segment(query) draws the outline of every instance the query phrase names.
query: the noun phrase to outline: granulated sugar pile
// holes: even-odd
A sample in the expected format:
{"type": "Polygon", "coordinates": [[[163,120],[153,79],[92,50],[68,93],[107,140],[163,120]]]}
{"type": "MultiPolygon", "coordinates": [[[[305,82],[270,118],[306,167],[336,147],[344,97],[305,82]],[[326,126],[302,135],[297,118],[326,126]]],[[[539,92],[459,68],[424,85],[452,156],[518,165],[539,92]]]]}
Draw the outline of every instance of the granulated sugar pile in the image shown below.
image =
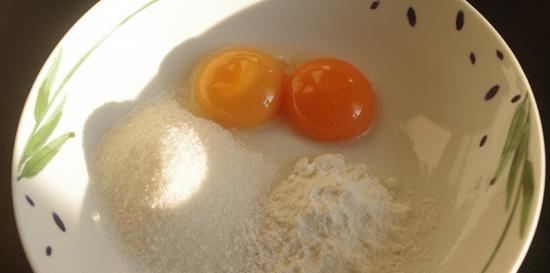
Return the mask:
{"type": "Polygon", "coordinates": [[[212,122],[195,116],[182,108],[172,94],[168,93],[135,111],[117,123],[103,139],[94,152],[91,174],[93,188],[102,218],[109,232],[121,251],[139,272],[172,273],[411,273],[409,264],[425,252],[424,234],[433,227],[435,215],[431,201],[413,205],[400,201],[383,185],[383,181],[368,174],[366,165],[347,163],[343,156],[331,154],[320,155],[311,161],[305,158],[297,162],[293,173],[284,181],[277,181],[276,173],[279,168],[265,155],[252,151],[235,140],[231,133],[212,122]]]}
{"type": "Polygon", "coordinates": [[[212,122],[194,116],[181,108],[172,95],[168,94],[135,111],[117,123],[96,148],[91,175],[97,202],[103,220],[107,220],[106,227],[123,253],[142,272],[176,273],[243,272],[244,242],[235,234],[242,234],[242,226],[257,209],[262,189],[266,189],[274,178],[275,167],[260,155],[249,150],[234,140],[229,132],[212,122]]]}

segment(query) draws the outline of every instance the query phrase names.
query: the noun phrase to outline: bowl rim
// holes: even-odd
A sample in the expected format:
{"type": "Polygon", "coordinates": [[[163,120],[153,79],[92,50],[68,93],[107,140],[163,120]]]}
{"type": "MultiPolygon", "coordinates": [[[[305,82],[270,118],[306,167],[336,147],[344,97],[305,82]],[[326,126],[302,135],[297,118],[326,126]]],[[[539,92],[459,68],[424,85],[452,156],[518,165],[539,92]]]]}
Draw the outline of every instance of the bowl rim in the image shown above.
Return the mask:
{"type": "MultiPolygon", "coordinates": [[[[42,65],[28,93],[19,118],[14,144],[20,137],[21,133],[22,122],[23,113],[31,106],[30,97],[32,91],[37,89],[39,76],[45,72],[45,65],[50,62],[51,62],[54,57],[55,49],[59,47],[72,33],[78,32],[85,20],[93,15],[96,11],[101,9],[103,5],[106,5],[111,2],[104,0],[100,0],[90,8],[80,17],[76,21],[55,45],[50,53],[42,65]]],[[[31,255],[29,241],[25,234],[21,232],[21,216],[18,212],[19,206],[15,200],[17,189],[13,185],[17,183],[16,170],[17,170],[16,149],[15,144],[12,151],[12,204],[16,225],[18,235],[26,257],[33,272],[38,272],[38,263],[35,256],[31,255]]]]}
{"type": "MultiPolygon", "coordinates": [[[[517,272],[524,260],[533,240],[539,222],[542,209],[544,196],[546,175],[546,161],[544,135],[539,109],[533,91],[522,67],[514,53],[504,39],[491,23],[469,2],[462,0],[453,0],[456,2],[471,14],[476,16],[498,41],[503,45],[505,50],[510,54],[510,59],[512,66],[516,69],[521,81],[527,86],[527,92],[531,104],[530,106],[534,120],[531,122],[536,125],[535,131],[537,132],[536,137],[540,145],[540,157],[535,160],[540,161],[541,166],[540,170],[535,176],[535,181],[538,186],[533,197],[535,200],[535,206],[531,213],[533,218],[525,237],[521,244],[521,249],[520,253],[515,259],[511,272],[517,272]]],[[[38,80],[45,71],[45,65],[51,62],[54,57],[55,49],[74,33],[81,31],[81,27],[86,20],[99,15],[94,13],[104,11],[113,2],[108,0],[100,0],[89,9],[76,21],[56,44],[42,65],[30,89],[21,112],[16,132],[15,143],[20,138],[22,123],[22,115],[30,106],[30,96],[34,89],[39,85],[38,80]]],[[[17,213],[20,209],[15,199],[18,190],[14,186],[17,181],[16,172],[17,171],[15,144],[12,151],[12,203],[18,235],[27,259],[33,272],[37,272],[37,266],[38,262],[35,256],[30,254],[30,249],[29,240],[21,230],[21,215],[17,213]]],[[[257,0],[252,5],[269,0],[257,0]]]]}
{"type": "Polygon", "coordinates": [[[539,222],[542,209],[544,196],[546,175],[546,161],[544,135],[539,109],[531,86],[522,67],[514,53],[504,39],[491,23],[474,7],[469,2],[465,1],[457,0],[458,2],[462,2],[466,8],[480,20],[492,33],[505,48],[507,52],[511,53],[510,58],[512,64],[516,69],[521,81],[524,82],[527,87],[527,91],[530,102],[530,105],[534,119],[534,124],[536,124],[537,139],[540,144],[540,158],[536,159],[542,164],[536,180],[538,186],[536,192],[536,201],[535,208],[532,213],[533,219],[526,236],[522,244],[520,255],[516,257],[513,268],[511,272],[517,272],[522,264],[532,243],[539,222]]]}

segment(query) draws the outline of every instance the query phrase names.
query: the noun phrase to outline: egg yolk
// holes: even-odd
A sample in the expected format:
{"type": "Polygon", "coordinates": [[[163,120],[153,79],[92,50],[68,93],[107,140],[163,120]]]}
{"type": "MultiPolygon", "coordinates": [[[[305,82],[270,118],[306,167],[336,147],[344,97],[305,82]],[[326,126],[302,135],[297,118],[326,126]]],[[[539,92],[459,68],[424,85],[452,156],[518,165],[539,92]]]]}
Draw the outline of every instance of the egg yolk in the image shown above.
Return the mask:
{"type": "Polygon", "coordinates": [[[366,132],[371,125],[375,111],[375,100],[369,83],[365,76],[355,67],[340,60],[328,58],[322,58],[305,63],[296,69],[289,77],[285,85],[284,105],[289,119],[296,129],[313,138],[325,141],[339,141],[356,137],[366,132]]]}
{"type": "Polygon", "coordinates": [[[268,54],[252,49],[227,49],[210,55],[199,65],[193,85],[194,93],[194,100],[205,115],[223,125],[239,127],[251,127],[261,124],[274,116],[280,110],[282,99],[282,89],[285,74],[282,63],[268,54]]]}

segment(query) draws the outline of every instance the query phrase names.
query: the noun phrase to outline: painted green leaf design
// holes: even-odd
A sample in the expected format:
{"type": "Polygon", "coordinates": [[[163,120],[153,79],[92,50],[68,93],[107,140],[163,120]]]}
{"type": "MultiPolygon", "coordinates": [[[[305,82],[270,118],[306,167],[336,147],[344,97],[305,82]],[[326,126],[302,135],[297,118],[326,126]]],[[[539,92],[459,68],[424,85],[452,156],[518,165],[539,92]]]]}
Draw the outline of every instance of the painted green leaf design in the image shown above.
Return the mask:
{"type": "Polygon", "coordinates": [[[526,98],[517,108],[514,114],[507,136],[496,173],[491,181],[493,185],[503,172],[512,157],[513,153],[517,148],[521,139],[523,128],[527,122],[528,112],[528,101],[526,98]]]}
{"type": "Polygon", "coordinates": [[[512,120],[496,173],[490,184],[493,184],[503,171],[509,160],[513,155],[513,158],[508,175],[508,182],[506,188],[506,210],[514,199],[508,219],[496,245],[480,273],[486,273],[494,260],[507,235],[517,209],[521,206],[519,234],[521,239],[524,239],[525,234],[531,210],[535,185],[533,166],[529,159],[529,145],[531,129],[530,124],[530,111],[529,96],[526,96],[523,102],[517,107],[512,120]],[[516,187],[517,181],[520,181],[520,185],[516,187]],[[519,207],[520,201],[522,201],[519,207]]]}
{"type": "Polygon", "coordinates": [[[507,165],[512,155],[512,153],[510,152],[505,153],[504,150],[501,156],[497,170],[494,176],[491,180],[490,183],[491,185],[495,183],[502,173],[507,165]]]}
{"type": "Polygon", "coordinates": [[[70,132],[62,135],[53,140],[47,144],[39,150],[28,160],[23,169],[18,179],[25,178],[30,178],[34,176],[42,170],[53,158],[59,151],[62,145],[69,139],[75,136],[74,132],[70,132]]]}
{"type": "Polygon", "coordinates": [[[525,99],[517,108],[511,123],[508,133],[504,148],[504,151],[508,152],[512,151],[516,149],[519,143],[522,134],[524,131],[526,123],[527,125],[528,114],[529,100],[525,99]]]}
{"type": "Polygon", "coordinates": [[[522,201],[520,223],[520,237],[524,238],[525,234],[525,230],[528,222],[531,208],[531,203],[533,198],[534,188],[534,175],[532,162],[530,160],[526,160],[523,170],[522,177],[522,188],[521,188],[523,200],[522,201]]]}
{"type": "Polygon", "coordinates": [[[522,130],[524,132],[521,136],[520,144],[515,152],[513,153],[514,155],[508,176],[508,179],[506,189],[506,202],[505,206],[508,211],[510,202],[513,191],[519,175],[523,169],[524,163],[527,157],[527,153],[528,149],[530,135],[528,126],[524,126],[522,130]]]}
{"type": "Polygon", "coordinates": [[[22,158],[21,163],[22,164],[44,145],[53,132],[60,120],[63,112],[63,108],[65,100],[63,100],[56,108],[52,114],[44,124],[44,125],[39,128],[29,139],[25,147],[22,158]]]}
{"type": "Polygon", "coordinates": [[[509,216],[507,220],[503,230],[490,256],[486,262],[485,265],[481,271],[481,273],[486,273],[495,258],[501,247],[506,237],[516,212],[518,203],[519,203],[520,191],[516,191],[515,197],[514,198],[514,202],[509,216]]]}
{"type": "Polygon", "coordinates": [[[58,70],[62,55],[62,50],[60,49],[56,55],[54,60],[42,82],[40,87],[38,93],[34,110],[34,115],[36,123],[40,123],[44,117],[48,109],[49,100],[50,92],[58,70]]]}
{"type": "Polygon", "coordinates": [[[61,91],[68,82],[72,77],[73,75],[94,51],[108,38],[117,30],[123,25],[136,15],[149,7],[160,0],[151,0],[147,2],[142,6],[124,18],[112,29],[107,33],[102,36],[97,42],[84,53],[73,66],[65,76],[57,88],[52,97],[54,101],[61,92],[61,91]]]}
{"type": "Polygon", "coordinates": [[[516,151],[514,154],[511,165],[506,187],[506,196],[505,207],[507,211],[509,209],[511,197],[517,181],[517,176],[520,170],[523,166],[522,155],[518,152],[520,151],[516,151]]]}
{"type": "Polygon", "coordinates": [[[116,26],[106,33],[77,60],[77,61],[63,78],[51,96],[52,86],[56,76],[62,56],[62,50],[60,49],[48,70],[42,82],[38,92],[34,112],[35,124],[27,142],[20,157],[18,169],[20,173],[18,180],[23,177],[32,177],[42,170],[45,166],[55,155],[67,139],[73,137],[75,133],[67,133],[49,143],[45,146],[43,146],[55,129],[60,120],[62,113],[63,102],[58,105],[47,121],[43,125],[42,122],[46,114],[50,112],[52,107],[56,102],[61,92],[73,75],[93,52],[109,37],[121,26],[137,14],[160,0],[150,0],[121,20],[116,26]]]}

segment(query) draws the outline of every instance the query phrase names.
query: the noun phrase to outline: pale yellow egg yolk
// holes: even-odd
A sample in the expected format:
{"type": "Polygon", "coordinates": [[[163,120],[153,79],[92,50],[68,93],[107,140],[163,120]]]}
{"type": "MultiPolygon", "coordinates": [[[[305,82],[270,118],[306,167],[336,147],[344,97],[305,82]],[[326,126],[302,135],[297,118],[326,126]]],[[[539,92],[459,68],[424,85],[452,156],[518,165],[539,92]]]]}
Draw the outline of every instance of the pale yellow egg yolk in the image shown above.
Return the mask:
{"type": "Polygon", "coordinates": [[[249,49],[227,49],[215,53],[205,59],[199,66],[193,82],[193,93],[195,101],[205,115],[223,125],[243,128],[256,126],[272,118],[281,108],[283,82],[285,76],[283,66],[280,61],[267,54],[257,50],[249,49]]]}

